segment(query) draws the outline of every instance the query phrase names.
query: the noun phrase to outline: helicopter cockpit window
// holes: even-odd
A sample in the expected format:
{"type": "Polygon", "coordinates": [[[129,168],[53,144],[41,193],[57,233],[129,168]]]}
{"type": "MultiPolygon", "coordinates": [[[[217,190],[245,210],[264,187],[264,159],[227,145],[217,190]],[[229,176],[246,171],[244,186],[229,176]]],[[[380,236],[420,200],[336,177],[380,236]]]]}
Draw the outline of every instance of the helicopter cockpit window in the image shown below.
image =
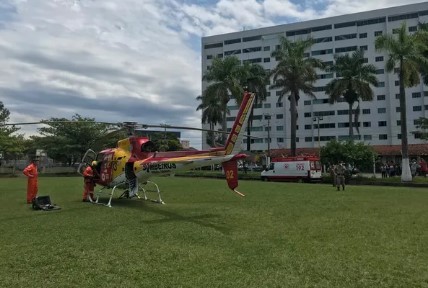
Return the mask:
{"type": "Polygon", "coordinates": [[[153,142],[149,141],[145,143],[141,146],[141,152],[153,152],[157,149],[155,149],[155,144],[153,142]]]}

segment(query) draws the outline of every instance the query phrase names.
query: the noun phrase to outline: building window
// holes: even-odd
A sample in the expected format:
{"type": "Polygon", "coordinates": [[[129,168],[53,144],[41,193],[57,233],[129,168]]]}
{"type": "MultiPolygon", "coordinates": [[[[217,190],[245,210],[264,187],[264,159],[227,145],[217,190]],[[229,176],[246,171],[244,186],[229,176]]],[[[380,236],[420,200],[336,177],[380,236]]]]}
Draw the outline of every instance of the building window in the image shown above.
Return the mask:
{"type": "Polygon", "coordinates": [[[357,34],[355,33],[351,33],[353,34],[348,34],[335,36],[335,41],[338,41],[352,39],[357,38],[357,34]]]}
{"type": "Polygon", "coordinates": [[[332,41],[332,37],[320,37],[322,38],[317,38],[313,39],[313,42],[316,43],[330,42],[332,41]]]}
{"type": "Polygon", "coordinates": [[[284,138],[277,138],[277,142],[279,143],[283,143],[284,142],[284,138]]]}
{"type": "Polygon", "coordinates": [[[241,50],[239,49],[235,50],[226,51],[225,50],[224,55],[227,56],[238,54],[241,54],[241,50]]]}
{"type": "Polygon", "coordinates": [[[368,46],[366,45],[362,45],[364,46],[360,46],[360,50],[367,51],[368,50],[368,46]]]}
{"type": "Polygon", "coordinates": [[[401,83],[397,80],[396,82],[395,80],[395,86],[399,86],[400,84],[401,83]]]}
{"type": "Polygon", "coordinates": [[[266,63],[270,62],[270,58],[268,56],[267,58],[263,58],[263,62],[266,63]]]}
{"type": "Polygon", "coordinates": [[[356,51],[357,50],[357,46],[347,46],[349,47],[345,47],[335,48],[335,53],[339,53],[346,52],[356,51]]]}
{"type": "Polygon", "coordinates": [[[412,93],[412,98],[421,98],[421,93],[419,92],[416,92],[412,93]]]}
{"type": "Polygon", "coordinates": [[[363,127],[367,128],[370,127],[371,127],[371,122],[363,122],[363,127]]]}
{"type": "Polygon", "coordinates": [[[385,121],[378,121],[378,127],[386,127],[387,126],[387,122],[385,121]]]}
{"type": "Polygon", "coordinates": [[[276,105],[277,108],[283,107],[283,102],[277,102],[276,105]]]}
{"type": "Polygon", "coordinates": [[[364,135],[363,138],[364,136],[364,140],[372,140],[372,135],[364,135]]]}
{"type": "Polygon", "coordinates": [[[396,112],[399,113],[401,112],[401,107],[396,107],[396,112]]]}
{"type": "Polygon", "coordinates": [[[211,55],[207,55],[206,59],[207,58],[208,59],[212,59],[214,57],[211,55]]]}
{"type": "Polygon", "coordinates": [[[369,109],[363,109],[362,112],[362,114],[371,114],[371,110],[369,109]]]}
{"type": "Polygon", "coordinates": [[[312,142],[312,137],[305,137],[305,142],[312,142]]]}
{"type": "Polygon", "coordinates": [[[395,97],[396,99],[400,99],[400,94],[396,94],[395,97]]]}
{"type": "Polygon", "coordinates": [[[312,129],[312,125],[305,125],[305,130],[311,130],[312,129]]]}
{"type": "Polygon", "coordinates": [[[271,108],[271,104],[269,103],[265,103],[264,106],[264,108],[271,108]]]}
{"type": "Polygon", "coordinates": [[[367,38],[367,33],[360,33],[359,36],[359,38],[367,38]]]}
{"type": "Polygon", "coordinates": [[[417,26],[409,26],[408,29],[409,32],[416,32],[417,30],[417,26]]]}
{"type": "Polygon", "coordinates": [[[224,41],[224,45],[228,45],[237,43],[241,43],[241,38],[237,38],[237,39],[226,40],[224,41]]]}
{"type": "MultiPolygon", "coordinates": [[[[401,126],[401,120],[397,120],[396,122],[397,126],[401,126]]],[[[414,125],[418,125],[416,124],[414,123],[414,125]]]]}
{"type": "Polygon", "coordinates": [[[379,140],[387,140],[388,139],[387,134],[379,134],[379,140]]]}
{"type": "Polygon", "coordinates": [[[378,114],[382,114],[386,113],[386,108],[378,108],[378,114]]]}
{"type": "Polygon", "coordinates": [[[333,49],[322,49],[324,50],[319,50],[313,51],[311,52],[312,56],[323,55],[331,54],[333,53],[333,49]]]}
{"type": "Polygon", "coordinates": [[[311,100],[305,100],[304,103],[304,105],[311,105],[311,100]]]}
{"type": "Polygon", "coordinates": [[[413,111],[416,111],[414,112],[418,111],[422,111],[422,106],[413,106],[413,111]]]}
{"type": "Polygon", "coordinates": [[[222,43],[217,43],[204,45],[204,49],[218,48],[223,47],[223,43],[221,42],[222,43]]]}
{"type": "Polygon", "coordinates": [[[270,51],[270,46],[264,46],[263,49],[265,51],[270,51]]]}
{"type": "Polygon", "coordinates": [[[380,36],[382,35],[382,31],[375,31],[374,34],[375,37],[380,36]]]}
{"type": "Polygon", "coordinates": [[[392,30],[392,34],[398,34],[400,30],[400,28],[396,28],[392,30]]]}
{"type": "Polygon", "coordinates": [[[252,41],[261,40],[262,38],[261,34],[260,36],[259,34],[258,36],[246,37],[245,36],[242,40],[242,42],[248,42],[252,41]]]}
{"type": "Polygon", "coordinates": [[[284,126],[276,126],[276,131],[284,131],[284,126]]]}
{"type": "Polygon", "coordinates": [[[377,69],[376,72],[376,74],[384,74],[384,69],[377,69]]]}
{"type": "Polygon", "coordinates": [[[384,95],[377,95],[377,100],[379,101],[386,100],[386,96],[384,95]]]}
{"type": "Polygon", "coordinates": [[[276,119],[283,119],[283,114],[276,114],[276,119]]]}
{"type": "Polygon", "coordinates": [[[377,82],[379,83],[375,86],[378,87],[385,87],[385,82],[377,82]]]}
{"type": "Polygon", "coordinates": [[[376,58],[375,56],[375,61],[378,62],[380,62],[384,60],[384,57],[382,56],[377,56],[376,58]]]}
{"type": "Polygon", "coordinates": [[[305,119],[306,118],[312,117],[312,113],[310,112],[305,112],[304,115],[305,119]]]}

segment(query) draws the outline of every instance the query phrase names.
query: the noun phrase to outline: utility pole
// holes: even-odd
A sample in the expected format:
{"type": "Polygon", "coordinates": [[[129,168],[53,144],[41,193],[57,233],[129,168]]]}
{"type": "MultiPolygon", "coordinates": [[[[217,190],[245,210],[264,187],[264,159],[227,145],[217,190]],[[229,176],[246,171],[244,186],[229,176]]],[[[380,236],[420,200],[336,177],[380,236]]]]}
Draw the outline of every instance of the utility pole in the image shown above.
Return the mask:
{"type": "Polygon", "coordinates": [[[320,151],[321,147],[320,142],[320,123],[319,125],[320,120],[323,120],[323,117],[321,116],[314,116],[313,119],[313,121],[317,121],[317,125],[318,137],[318,143],[319,153],[318,153],[320,157],[320,151]]]}
{"type": "Polygon", "coordinates": [[[271,115],[269,115],[267,116],[268,124],[268,156],[270,160],[270,144],[271,140],[270,135],[270,121],[271,115]]]}

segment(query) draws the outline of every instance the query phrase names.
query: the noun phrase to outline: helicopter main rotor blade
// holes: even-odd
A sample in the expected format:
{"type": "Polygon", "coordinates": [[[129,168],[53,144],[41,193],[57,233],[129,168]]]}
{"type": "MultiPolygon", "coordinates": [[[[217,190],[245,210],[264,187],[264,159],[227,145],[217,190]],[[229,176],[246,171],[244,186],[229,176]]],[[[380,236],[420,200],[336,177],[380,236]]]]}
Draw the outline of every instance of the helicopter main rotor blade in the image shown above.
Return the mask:
{"type": "MultiPolygon", "coordinates": [[[[155,125],[146,124],[142,124],[144,129],[151,128],[173,129],[186,130],[200,131],[207,132],[211,132],[223,134],[230,134],[230,132],[225,131],[221,131],[208,129],[192,127],[180,126],[174,126],[165,124],[155,125]]],[[[260,139],[262,137],[258,137],[250,135],[244,135],[244,137],[248,137],[256,139],[260,139]]]]}

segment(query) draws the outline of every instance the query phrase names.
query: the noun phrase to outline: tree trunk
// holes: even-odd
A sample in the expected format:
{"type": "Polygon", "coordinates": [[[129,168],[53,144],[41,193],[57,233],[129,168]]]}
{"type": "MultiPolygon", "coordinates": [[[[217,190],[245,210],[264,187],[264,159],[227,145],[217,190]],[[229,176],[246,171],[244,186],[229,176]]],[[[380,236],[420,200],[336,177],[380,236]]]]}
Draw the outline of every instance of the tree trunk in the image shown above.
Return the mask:
{"type": "Polygon", "coordinates": [[[400,91],[400,112],[401,134],[402,158],[402,169],[401,182],[412,182],[412,177],[410,169],[409,161],[408,148],[407,125],[406,121],[407,117],[406,104],[405,91],[403,75],[403,59],[400,59],[400,69],[399,73],[400,91]]]}
{"type": "Polygon", "coordinates": [[[298,92],[291,93],[290,102],[290,115],[291,119],[290,124],[290,128],[291,152],[291,156],[296,156],[296,134],[297,116],[296,97],[298,96],[298,92]]]}
{"type": "Polygon", "coordinates": [[[348,103],[349,105],[348,119],[349,125],[349,140],[353,140],[354,136],[353,138],[353,125],[352,116],[353,112],[352,107],[353,103],[348,103]]]}

